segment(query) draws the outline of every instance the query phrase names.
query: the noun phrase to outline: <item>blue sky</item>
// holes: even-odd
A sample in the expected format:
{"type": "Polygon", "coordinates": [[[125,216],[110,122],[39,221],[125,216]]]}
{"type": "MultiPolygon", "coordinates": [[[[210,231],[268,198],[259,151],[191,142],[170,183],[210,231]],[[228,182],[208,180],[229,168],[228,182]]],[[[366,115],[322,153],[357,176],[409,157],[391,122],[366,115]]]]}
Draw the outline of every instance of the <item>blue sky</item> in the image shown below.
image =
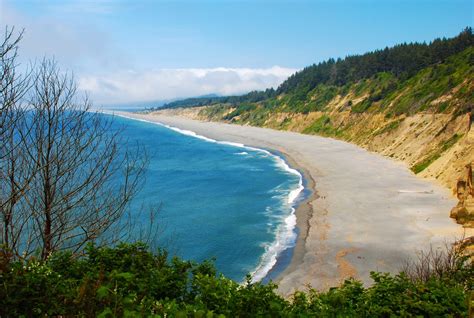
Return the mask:
{"type": "Polygon", "coordinates": [[[59,1],[17,1],[0,0],[0,28],[7,24],[27,29],[21,53],[24,60],[54,55],[64,69],[74,70],[81,88],[89,91],[98,103],[112,103],[184,97],[211,93],[234,94],[277,85],[295,70],[330,57],[343,57],[349,54],[356,54],[406,41],[428,41],[438,37],[452,37],[465,27],[473,25],[473,1],[457,0],[406,1],[396,0],[272,1],[196,1],[93,1],[81,0],[59,1]]]}

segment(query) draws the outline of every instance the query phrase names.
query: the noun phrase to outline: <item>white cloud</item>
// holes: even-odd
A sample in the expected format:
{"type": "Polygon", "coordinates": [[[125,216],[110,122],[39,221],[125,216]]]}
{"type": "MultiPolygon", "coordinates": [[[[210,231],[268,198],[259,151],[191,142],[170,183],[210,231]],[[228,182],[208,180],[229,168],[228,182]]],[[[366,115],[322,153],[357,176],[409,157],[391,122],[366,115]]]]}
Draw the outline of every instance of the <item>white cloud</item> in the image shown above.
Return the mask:
{"type": "MultiPolygon", "coordinates": [[[[23,62],[40,59],[44,57],[56,59],[65,70],[78,70],[86,67],[90,69],[99,66],[103,68],[112,68],[118,65],[126,65],[127,58],[118,49],[106,32],[92,24],[79,20],[69,21],[66,15],[58,13],[57,7],[54,15],[37,16],[33,17],[17,10],[4,1],[0,0],[0,30],[3,31],[4,26],[14,27],[17,32],[24,30],[23,38],[20,44],[20,57],[23,62]]],[[[82,3],[78,2],[63,7],[72,10],[73,6],[82,3]]]]}
{"type": "Polygon", "coordinates": [[[277,86],[297,70],[275,66],[268,68],[192,68],[154,69],[143,64],[140,69],[134,64],[142,58],[138,56],[131,56],[132,52],[119,48],[112,35],[104,31],[88,19],[78,19],[84,13],[106,14],[118,8],[115,2],[108,0],[102,0],[98,2],[84,1],[74,1],[63,4],[59,2],[49,6],[48,14],[33,17],[0,0],[0,29],[6,25],[15,26],[18,30],[25,29],[24,37],[20,43],[20,57],[24,66],[30,60],[55,57],[63,71],[75,71],[80,89],[88,92],[96,105],[170,99],[211,94],[229,95],[246,93],[252,90],[260,90],[277,86]],[[134,71],[124,71],[125,68],[134,71]]]}
{"type": "Polygon", "coordinates": [[[262,69],[240,68],[217,68],[201,69],[197,68],[183,69],[162,69],[151,71],[138,72],[134,71],[119,72],[102,75],[83,76],[79,78],[79,88],[88,92],[96,104],[107,103],[120,103],[169,99],[212,94],[229,95],[240,94],[255,90],[261,90],[272,87],[276,88],[280,84],[290,75],[298,70],[275,66],[270,68],[262,69]]]}

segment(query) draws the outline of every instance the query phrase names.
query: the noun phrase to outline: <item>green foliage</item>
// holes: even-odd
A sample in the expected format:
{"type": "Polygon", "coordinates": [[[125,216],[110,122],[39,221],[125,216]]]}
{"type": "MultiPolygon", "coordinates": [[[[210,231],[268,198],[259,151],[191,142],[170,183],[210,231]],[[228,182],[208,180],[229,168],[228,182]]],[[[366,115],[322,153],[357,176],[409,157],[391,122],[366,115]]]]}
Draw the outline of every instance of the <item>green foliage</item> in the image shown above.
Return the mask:
{"type": "Polygon", "coordinates": [[[366,311],[369,316],[422,316],[426,317],[455,316],[462,316],[467,310],[466,295],[461,286],[451,283],[453,282],[433,279],[428,280],[426,283],[412,281],[406,275],[402,274],[396,276],[392,276],[388,274],[372,273],[372,277],[374,281],[374,285],[367,290],[367,298],[369,306],[366,311]]]}
{"type": "Polygon", "coordinates": [[[201,110],[200,109],[199,115],[204,116],[210,119],[220,119],[224,117],[225,113],[227,113],[230,109],[232,107],[226,104],[217,104],[212,107],[208,107],[201,110]]]}
{"type": "Polygon", "coordinates": [[[319,118],[313,122],[310,126],[306,127],[303,131],[303,133],[312,134],[316,133],[318,134],[330,136],[337,135],[337,129],[335,129],[332,125],[330,117],[324,114],[324,115],[319,118]]]}
{"type": "Polygon", "coordinates": [[[318,85],[315,89],[310,92],[311,99],[307,104],[307,108],[302,112],[320,111],[324,110],[327,104],[339,93],[340,89],[334,86],[318,85]]]}
{"type": "Polygon", "coordinates": [[[262,101],[270,98],[276,96],[276,92],[273,88],[269,88],[264,91],[253,91],[241,96],[218,96],[210,95],[212,96],[190,98],[182,100],[171,102],[158,109],[176,108],[191,107],[195,107],[209,105],[224,104],[228,104],[235,105],[241,103],[253,103],[262,101]]]}
{"type": "Polygon", "coordinates": [[[236,109],[231,112],[225,116],[224,117],[225,120],[231,120],[235,117],[242,115],[244,113],[249,112],[256,109],[258,107],[254,104],[248,103],[242,103],[237,106],[236,109]]]}
{"type": "Polygon", "coordinates": [[[398,128],[403,121],[405,119],[401,118],[400,119],[394,120],[390,122],[384,126],[380,129],[376,131],[375,131],[374,135],[380,135],[394,130],[398,128]]]}
{"type": "Polygon", "coordinates": [[[293,91],[284,96],[280,102],[273,98],[272,109],[278,108],[279,106],[286,105],[287,108],[280,108],[279,110],[306,114],[310,112],[319,111],[323,111],[327,104],[342,91],[342,88],[334,86],[321,84],[310,90],[306,87],[300,86],[296,87],[293,91]]]}
{"type": "MultiPolygon", "coordinates": [[[[474,47],[471,47],[458,54],[452,56],[448,58],[442,63],[427,67],[408,79],[400,83],[397,95],[387,98],[385,102],[387,104],[395,100],[394,107],[389,111],[394,114],[398,115],[403,113],[410,114],[425,110],[432,107],[431,102],[437,98],[444,95],[450,94],[454,87],[462,84],[465,80],[474,77],[474,65],[470,62],[474,55],[474,47]]],[[[454,94],[452,97],[458,100],[458,104],[463,105],[470,104],[470,97],[473,93],[472,89],[468,89],[468,84],[454,94]]],[[[439,112],[444,112],[450,109],[451,104],[444,102],[432,110],[439,112]]],[[[467,111],[461,110],[461,114],[467,111]]]]}
{"type": "Polygon", "coordinates": [[[390,48],[386,48],[382,50],[378,50],[361,55],[349,56],[344,59],[340,59],[336,60],[332,59],[307,67],[291,76],[276,90],[277,94],[287,94],[304,87],[308,92],[320,84],[343,86],[348,83],[354,83],[364,79],[370,78],[379,73],[390,73],[401,79],[407,78],[415,74],[424,68],[442,62],[450,56],[458,53],[470,47],[474,44],[474,38],[471,28],[467,28],[456,37],[449,39],[437,39],[428,44],[424,43],[403,43],[390,48]]]}
{"type": "MultiPolygon", "coordinates": [[[[259,103],[280,96],[287,96],[284,103],[295,111],[303,113],[316,110],[322,110],[327,102],[333,99],[335,91],[343,95],[349,93],[350,87],[354,86],[356,96],[360,96],[364,92],[369,91],[372,99],[369,104],[383,99],[389,95],[402,83],[411,86],[416,84],[423,85],[424,81],[407,81],[425,69],[430,68],[429,75],[434,79],[427,89],[419,92],[419,96],[427,96],[429,92],[434,92],[433,96],[457,86],[462,70],[456,65],[443,65],[449,58],[473,47],[474,43],[474,37],[472,29],[468,27],[457,36],[449,39],[436,39],[430,43],[405,43],[360,55],[349,56],[343,59],[329,59],[316,65],[312,65],[292,75],[275,90],[256,91],[240,96],[209,97],[193,98],[172,102],[162,108],[192,107],[227,103],[236,106],[242,103],[259,103]],[[321,94],[315,94],[320,87],[331,87],[321,94]]],[[[396,111],[397,115],[409,110],[413,100],[410,96],[396,111]]],[[[472,64],[472,59],[464,64],[464,69],[472,64]]],[[[416,109],[426,104],[416,102],[416,109]]]]}
{"type": "Polygon", "coordinates": [[[442,156],[441,155],[441,154],[453,146],[463,135],[461,134],[454,134],[454,135],[444,142],[439,145],[440,146],[436,148],[436,151],[431,154],[427,157],[421,161],[412,166],[411,169],[416,175],[424,170],[435,161],[442,156]]]}
{"type": "Polygon", "coordinates": [[[342,285],[323,292],[312,290],[306,293],[296,291],[291,300],[284,299],[275,292],[277,286],[272,283],[266,285],[252,282],[249,276],[244,284],[239,284],[217,273],[212,262],[208,261],[199,264],[169,257],[165,251],[149,252],[144,244],[121,244],[114,248],[98,247],[90,244],[80,258],[66,252],[55,252],[45,262],[33,259],[10,262],[3,258],[0,274],[0,316],[87,316],[110,317],[118,316],[135,317],[285,317],[374,317],[407,316],[437,317],[442,316],[461,317],[467,314],[467,299],[472,283],[473,267],[468,258],[459,259],[456,268],[444,275],[434,275],[425,281],[411,279],[403,274],[393,276],[389,274],[372,273],[373,283],[371,287],[365,288],[361,282],[352,279],[345,281],[342,285]]]}
{"type": "Polygon", "coordinates": [[[462,139],[463,134],[454,134],[454,135],[449,138],[449,139],[442,143],[441,148],[440,147],[441,152],[443,152],[447,150],[453,146],[461,137],[462,139]]]}
{"type": "MultiPolygon", "coordinates": [[[[329,103],[337,102],[338,95],[344,98],[350,97],[350,101],[344,106],[339,108],[339,112],[350,109],[351,113],[363,113],[367,112],[384,113],[386,118],[396,118],[403,114],[409,115],[422,111],[452,113],[456,116],[468,112],[474,113],[473,105],[474,95],[469,79],[474,76],[474,47],[470,47],[460,53],[446,58],[443,62],[423,69],[411,77],[399,78],[388,72],[381,72],[355,83],[348,83],[343,86],[320,84],[308,91],[308,86],[297,86],[293,91],[255,103],[243,103],[233,106],[235,110],[228,114],[229,106],[215,105],[204,110],[210,120],[231,120],[238,123],[263,126],[276,121],[271,116],[274,112],[286,113],[299,113],[306,114],[310,112],[321,111],[324,115],[302,131],[305,133],[339,137],[344,137],[344,132],[348,130],[348,126],[333,127],[328,112],[334,110],[328,107],[329,103]]],[[[420,172],[438,158],[438,154],[434,153],[423,161],[416,164],[413,170],[420,172]]],[[[378,135],[396,129],[402,121],[396,119],[374,133],[378,135]]],[[[274,127],[285,129],[290,122],[286,121],[274,127]]]]}
{"type": "Polygon", "coordinates": [[[371,102],[370,98],[368,98],[356,104],[351,107],[351,111],[354,113],[362,113],[366,111],[372,104],[372,100],[371,102]]]}
{"type": "MultiPolygon", "coordinates": [[[[211,105],[199,113],[211,120],[225,120],[237,123],[286,129],[290,123],[289,119],[282,122],[271,116],[276,113],[305,114],[312,112],[327,113],[304,129],[305,133],[343,138],[350,127],[346,126],[334,127],[328,113],[335,110],[327,105],[340,102],[339,98],[351,100],[337,110],[341,112],[348,110],[353,113],[383,113],[386,119],[398,117],[403,114],[409,116],[422,111],[438,113],[451,113],[456,116],[470,112],[474,115],[474,91],[471,84],[474,73],[474,37],[471,29],[467,28],[456,37],[449,39],[438,39],[428,44],[415,43],[398,45],[394,47],[336,60],[332,59],[306,68],[290,77],[276,90],[256,91],[240,96],[194,98],[168,104],[165,108],[211,105]]],[[[438,150],[411,168],[417,173],[422,171],[440,156],[438,150]]],[[[396,129],[401,122],[396,119],[377,131],[376,136],[396,129]]]]}
{"type": "Polygon", "coordinates": [[[411,169],[416,175],[424,170],[441,156],[442,155],[438,152],[431,154],[431,155],[412,166],[411,169]]]}

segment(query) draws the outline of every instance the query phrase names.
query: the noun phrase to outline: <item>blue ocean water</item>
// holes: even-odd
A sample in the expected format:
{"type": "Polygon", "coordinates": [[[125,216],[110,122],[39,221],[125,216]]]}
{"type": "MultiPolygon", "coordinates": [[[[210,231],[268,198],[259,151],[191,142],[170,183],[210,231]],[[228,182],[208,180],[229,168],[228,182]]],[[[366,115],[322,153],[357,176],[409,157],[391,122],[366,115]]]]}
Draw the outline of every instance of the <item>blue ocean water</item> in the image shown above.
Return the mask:
{"type": "Polygon", "coordinates": [[[158,244],[183,258],[198,261],[214,258],[217,269],[228,277],[241,282],[247,273],[253,274],[255,280],[261,280],[274,265],[278,257],[294,245],[296,237],[294,208],[295,200],[302,189],[301,174],[287,166],[283,159],[267,151],[235,144],[223,143],[193,135],[193,133],[161,126],[157,124],[118,117],[114,117],[114,125],[120,126],[124,129],[123,133],[131,144],[139,143],[148,153],[150,162],[146,172],[145,183],[131,207],[131,211],[150,204],[161,204],[158,220],[162,226],[158,237],[158,244]]]}

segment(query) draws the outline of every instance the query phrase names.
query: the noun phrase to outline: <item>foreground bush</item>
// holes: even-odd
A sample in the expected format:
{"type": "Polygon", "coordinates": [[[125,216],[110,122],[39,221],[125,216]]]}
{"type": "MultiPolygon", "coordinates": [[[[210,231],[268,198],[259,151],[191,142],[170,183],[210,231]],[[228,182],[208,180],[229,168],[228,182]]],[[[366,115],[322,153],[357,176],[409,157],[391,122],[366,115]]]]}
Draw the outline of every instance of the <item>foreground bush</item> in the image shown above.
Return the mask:
{"type": "Polygon", "coordinates": [[[45,261],[34,260],[9,262],[7,257],[0,258],[0,317],[31,316],[91,316],[110,317],[114,316],[195,317],[212,317],[216,316],[243,317],[265,316],[274,317],[351,317],[355,316],[366,317],[415,316],[436,317],[442,316],[463,317],[468,315],[468,299],[472,283],[473,266],[468,257],[460,257],[449,275],[434,275],[430,278],[421,280],[402,274],[396,275],[372,273],[373,285],[367,289],[357,280],[348,280],[341,286],[322,293],[312,290],[306,293],[297,291],[289,301],[275,293],[276,285],[247,282],[241,285],[216,273],[213,263],[205,262],[199,264],[169,257],[165,251],[160,250],[153,254],[142,244],[122,244],[114,248],[88,246],[83,255],[78,258],[67,252],[54,253],[45,261]]]}

